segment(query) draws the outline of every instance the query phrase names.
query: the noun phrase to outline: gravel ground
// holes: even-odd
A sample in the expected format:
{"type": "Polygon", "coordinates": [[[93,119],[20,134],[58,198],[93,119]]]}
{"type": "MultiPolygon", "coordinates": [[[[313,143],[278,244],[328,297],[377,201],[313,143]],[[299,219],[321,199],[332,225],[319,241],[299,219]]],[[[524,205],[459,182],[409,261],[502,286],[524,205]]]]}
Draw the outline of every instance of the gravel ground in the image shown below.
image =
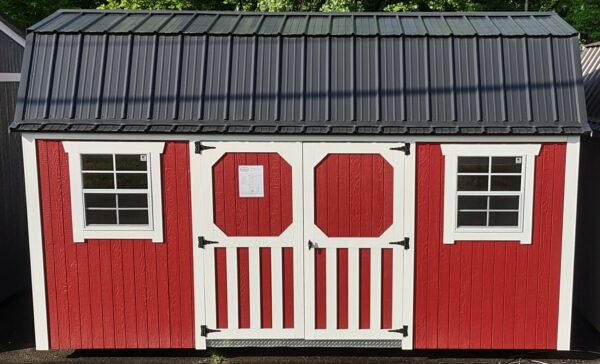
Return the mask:
{"type": "Polygon", "coordinates": [[[339,363],[435,363],[446,364],[469,363],[493,364],[542,363],[566,363],[570,364],[589,363],[600,363],[600,333],[597,332],[584,320],[576,314],[573,322],[573,345],[576,350],[570,352],[480,351],[455,350],[451,351],[417,351],[405,352],[395,349],[338,349],[322,348],[288,349],[284,348],[254,349],[216,349],[206,352],[200,352],[192,350],[95,350],[55,351],[36,352],[33,348],[34,344],[31,296],[28,289],[0,304],[0,363],[162,363],[166,362],[181,363],[255,363],[259,364],[288,363],[334,364],[339,363]]]}

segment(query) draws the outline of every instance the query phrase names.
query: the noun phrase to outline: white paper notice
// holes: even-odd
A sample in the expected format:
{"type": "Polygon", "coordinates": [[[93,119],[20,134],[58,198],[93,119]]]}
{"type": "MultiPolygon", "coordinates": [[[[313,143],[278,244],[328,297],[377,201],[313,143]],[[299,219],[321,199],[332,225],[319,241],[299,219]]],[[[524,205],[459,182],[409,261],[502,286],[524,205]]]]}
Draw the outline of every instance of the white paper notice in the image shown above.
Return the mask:
{"type": "Polygon", "coordinates": [[[238,165],[239,189],[239,197],[264,197],[264,179],[263,166],[251,165],[238,165]]]}

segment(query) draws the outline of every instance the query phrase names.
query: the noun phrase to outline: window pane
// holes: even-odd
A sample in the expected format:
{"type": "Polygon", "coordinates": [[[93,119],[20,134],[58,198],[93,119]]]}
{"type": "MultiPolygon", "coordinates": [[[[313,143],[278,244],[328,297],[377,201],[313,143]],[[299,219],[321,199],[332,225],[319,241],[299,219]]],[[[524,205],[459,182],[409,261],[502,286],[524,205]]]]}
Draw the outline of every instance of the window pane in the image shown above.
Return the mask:
{"type": "Polygon", "coordinates": [[[117,173],[117,188],[124,189],[147,189],[147,177],[145,173],[117,173]]]}
{"type": "Polygon", "coordinates": [[[521,173],[522,157],[492,157],[492,173],[521,173]]]}
{"type": "Polygon", "coordinates": [[[480,209],[487,210],[487,196],[458,196],[458,209],[461,210],[482,210],[480,209]]]}
{"type": "Polygon", "coordinates": [[[115,155],[116,165],[116,170],[125,170],[144,171],[146,170],[147,164],[146,160],[148,156],[144,154],[140,155],[115,155]]]}
{"type": "Polygon", "coordinates": [[[489,170],[489,157],[458,157],[458,173],[487,173],[489,170]]]}
{"type": "Polygon", "coordinates": [[[113,156],[109,154],[82,154],[81,156],[82,166],[82,170],[113,170],[113,156]]]}
{"type": "Polygon", "coordinates": [[[479,226],[486,226],[486,212],[458,212],[458,220],[457,225],[458,227],[479,226]]]}
{"type": "Polygon", "coordinates": [[[116,214],[116,210],[92,210],[86,209],[86,225],[103,224],[113,224],[113,225],[117,223],[116,214]]]}
{"type": "Polygon", "coordinates": [[[114,188],[114,175],[111,173],[83,173],[83,188],[88,189],[110,189],[114,188]]]}
{"type": "Polygon", "coordinates": [[[86,208],[112,208],[116,207],[116,199],[114,194],[103,194],[89,193],[85,193],[84,197],[85,203],[86,208]]]}
{"type": "Polygon", "coordinates": [[[488,191],[488,176],[474,176],[470,175],[466,176],[459,174],[457,184],[458,191],[488,191]]]}
{"type": "Polygon", "coordinates": [[[148,225],[148,210],[119,210],[119,223],[122,224],[148,225]]]}
{"type": "Polygon", "coordinates": [[[490,226],[518,226],[518,212],[490,212],[490,226]]]}
{"type": "Polygon", "coordinates": [[[495,210],[497,209],[502,210],[519,210],[519,196],[490,196],[490,209],[495,210]]]}
{"type": "Polygon", "coordinates": [[[508,176],[497,175],[492,177],[491,184],[491,191],[520,191],[521,187],[521,176],[508,176]]]}
{"type": "Polygon", "coordinates": [[[118,196],[119,208],[127,207],[132,208],[144,208],[148,207],[148,199],[147,194],[119,194],[118,196]]]}

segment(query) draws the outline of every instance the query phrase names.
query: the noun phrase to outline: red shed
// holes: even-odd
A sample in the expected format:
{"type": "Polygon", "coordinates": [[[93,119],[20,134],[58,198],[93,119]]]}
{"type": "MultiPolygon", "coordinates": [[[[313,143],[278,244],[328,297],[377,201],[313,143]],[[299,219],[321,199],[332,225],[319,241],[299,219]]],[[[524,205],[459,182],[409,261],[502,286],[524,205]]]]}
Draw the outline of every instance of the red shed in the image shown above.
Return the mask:
{"type": "Polygon", "coordinates": [[[328,14],[81,11],[60,11],[29,29],[17,110],[12,130],[22,132],[25,169],[37,348],[204,348],[212,346],[312,346],[495,349],[569,349],[580,137],[588,131],[576,31],[554,13],[426,13],[328,14]]]}

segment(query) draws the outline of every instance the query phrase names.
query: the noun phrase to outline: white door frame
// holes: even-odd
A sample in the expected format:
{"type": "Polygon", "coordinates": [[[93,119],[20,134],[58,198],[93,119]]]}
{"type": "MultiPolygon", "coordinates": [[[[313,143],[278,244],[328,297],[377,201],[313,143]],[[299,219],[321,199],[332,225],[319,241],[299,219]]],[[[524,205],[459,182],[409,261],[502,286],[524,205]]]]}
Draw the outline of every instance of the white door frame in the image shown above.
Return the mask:
{"type": "MultiPolygon", "coordinates": [[[[227,246],[227,277],[237,276],[237,247],[249,247],[250,274],[250,329],[232,328],[238,326],[237,285],[231,284],[237,280],[228,280],[228,329],[210,333],[210,339],[284,339],[304,337],[303,264],[302,244],[303,240],[302,209],[302,144],[298,142],[207,142],[205,145],[216,148],[203,150],[201,154],[195,154],[195,140],[190,142],[193,225],[194,237],[203,236],[206,240],[218,241],[219,244],[205,246],[205,248],[194,247],[194,267],[195,277],[194,284],[196,316],[196,346],[201,349],[206,347],[206,337],[201,335],[201,327],[205,325],[212,329],[216,329],[216,315],[209,313],[216,312],[216,302],[208,297],[214,297],[215,287],[214,270],[205,268],[210,261],[214,262],[214,248],[227,246]],[[292,168],[292,223],[279,237],[229,237],[213,222],[213,193],[212,166],[226,153],[278,153],[292,168]],[[294,329],[283,329],[282,316],[282,302],[276,299],[272,300],[273,328],[268,329],[260,327],[260,287],[251,287],[260,282],[259,255],[259,247],[281,248],[286,247],[294,247],[294,329]]],[[[281,249],[272,249],[273,258],[271,262],[272,280],[272,296],[276,298],[276,287],[281,287],[282,275],[281,249]]]]}
{"type": "MultiPolygon", "coordinates": [[[[392,330],[408,325],[408,336],[404,337],[400,334],[378,328],[366,329],[358,329],[358,307],[349,304],[348,329],[340,330],[335,329],[337,315],[330,313],[337,312],[336,291],[327,288],[327,329],[315,329],[314,314],[314,286],[306,284],[305,289],[305,339],[402,339],[402,348],[407,349],[412,348],[413,317],[414,247],[406,250],[401,246],[390,245],[389,242],[401,240],[406,237],[412,242],[414,241],[414,216],[415,202],[414,197],[415,159],[413,155],[389,148],[403,146],[397,143],[324,143],[303,143],[304,177],[305,271],[305,282],[314,282],[314,271],[312,267],[314,254],[306,242],[310,240],[324,247],[349,247],[349,266],[358,267],[358,249],[362,247],[372,248],[379,252],[381,248],[393,248],[393,266],[402,269],[402,285],[393,284],[392,301],[396,309],[401,302],[401,310],[392,316],[392,330]],[[326,236],[315,224],[314,197],[314,167],[329,153],[344,154],[359,153],[380,154],[394,169],[393,223],[379,238],[342,238],[326,236]]],[[[380,286],[372,281],[371,304],[371,327],[379,323],[380,311],[380,286]]],[[[335,286],[337,275],[335,260],[336,256],[332,254],[326,254],[326,285],[330,287],[335,286]]],[[[348,296],[358,295],[358,269],[349,270],[349,288],[348,296]]],[[[371,280],[381,268],[380,254],[371,254],[371,280]]]]}

